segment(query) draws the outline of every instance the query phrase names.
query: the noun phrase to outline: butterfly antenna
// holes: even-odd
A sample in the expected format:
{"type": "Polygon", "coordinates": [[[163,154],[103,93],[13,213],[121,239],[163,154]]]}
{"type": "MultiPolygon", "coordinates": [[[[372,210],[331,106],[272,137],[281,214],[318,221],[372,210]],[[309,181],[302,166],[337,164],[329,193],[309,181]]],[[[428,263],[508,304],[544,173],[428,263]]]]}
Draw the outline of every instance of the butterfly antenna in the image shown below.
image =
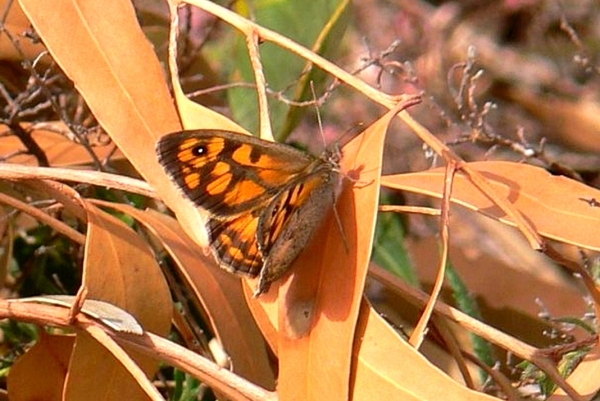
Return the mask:
{"type": "Polygon", "coordinates": [[[314,86],[314,83],[311,79],[310,84],[311,90],[315,107],[316,112],[317,120],[322,141],[324,146],[326,146],[325,136],[324,134],[321,116],[314,86]]]}

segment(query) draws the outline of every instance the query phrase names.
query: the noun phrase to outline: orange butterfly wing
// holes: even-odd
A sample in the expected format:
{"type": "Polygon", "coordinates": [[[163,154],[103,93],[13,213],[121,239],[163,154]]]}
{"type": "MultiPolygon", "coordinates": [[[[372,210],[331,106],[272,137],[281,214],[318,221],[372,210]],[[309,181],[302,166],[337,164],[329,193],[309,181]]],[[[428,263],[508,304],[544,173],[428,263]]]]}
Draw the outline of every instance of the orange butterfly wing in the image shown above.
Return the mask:
{"type": "Polygon", "coordinates": [[[340,181],[339,177],[330,164],[324,163],[300,182],[296,183],[280,193],[263,211],[258,223],[256,235],[258,248],[263,256],[264,263],[260,272],[256,295],[267,290],[271,282],[282,276],[307,244],[315,231],[322,223],[334,204],[336,194],[340,181]]]}
{"type": "Polygon", "coordinates": [[[221,267],[229,271],[254,277],[260,276],[256,295],[267,290],[271,282],[284,274],[306,244],[333,202],[339,181],[337,174],[337,158],[330,155],[319,159],[286,145],[268,142],[250,136],[218,130],[179,131],[162,137],[157,144],[158,160],[183,193],[198,206],[209,212],[207,227],[212,251],[221,267]]]}
{"type": "Polygon", "coordinates": [[[258,225],[259,217],[252,213],[243,214],[232,220],[225,220],[209,219],[207,226],[211,246],[211,250],[222,268],[231,272],[242,274],[252,277],[256,277],[260,272],[264,264],[262,253],[259,251],[256,239],[256,230],[258,225]]]}
{"type": "Polygon", "coordinates": [[[198,206],[204,208],[217,218],[228,218],[250,210],[256,209],[258,205],[265,204],[283,188],[297,179],[316,158],[286,145],[268,142],[246,135],[217,130],[198,130],[173,133],[162,137],[157,144],[157,152],[159,160],[173,180],[189,199],[198,206]]]}

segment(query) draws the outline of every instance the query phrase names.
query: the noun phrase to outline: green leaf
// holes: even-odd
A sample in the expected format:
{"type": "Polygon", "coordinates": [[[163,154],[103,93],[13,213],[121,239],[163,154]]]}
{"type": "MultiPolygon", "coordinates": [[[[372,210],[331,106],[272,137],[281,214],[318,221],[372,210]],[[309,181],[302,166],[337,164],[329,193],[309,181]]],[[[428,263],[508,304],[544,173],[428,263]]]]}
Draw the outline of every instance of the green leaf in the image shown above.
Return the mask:
{"type": "Polygon", "coordinates": [[[406,250],[403,244],[404,238],[404,231],[400,215],[393,213],[379,213],[377,221],[373,250],[373,258],[374,262],[401,278],[412,286],[419,287],[419,282],[406,250]]]}
{"type": "MultiPolygon", "coordinates": [[[[251,10],[251,16],[259,24],[284,35],[327,58],[340,50],[339,44],[349,20],[349,0],[317,0],[306,2],[290,0],[258,0],[252,2],[251,7],[245,2],[236,3],[237,10],[243,15],[245,10],[251,10]]],[[[301,74],[308,66],[306,61],[271,43],[260,44],[260,55],[263,69],[269,88],[275,91],[283,91],[288,99],[296,101],[311,99],[310,82],[314,83],[317,94],[322,93],[326,84],[324,72],[312,71],[308,74],[301,74]]],[[[256,90],[252,88],[233,88],[228,91],[229,104],[234,118],[238,123],[251,132],[258,132],[258,114],[256,90]]],[[[273,99],[269,99],[269,109],[275,137],[281,142],[295,126],[302,110],[273,99]]],[[[234,53],[235,65],[232,75],[232,82],[254,82],[254,73],[250,65],[245,39],[240,37],[236,44],[234,53]]]]}
{"type": "MultiPolygon", "coordinates": [[[[474,298],[464,283],[461,278],[449,263],[446,269],[446,278],[456,302],[458,309],[476,319],[483,320],[476,300],[474,298]]],[[[471,340],[473,344],[473,349],[476,356],[483,362],[489,366],[493,366],[495,362],[491,345],[485,340],[474,334],[470,334],[471,340]]],[[[485,372],[481,371],[482,381],[486,381],[487,375],[485,372]]]]}

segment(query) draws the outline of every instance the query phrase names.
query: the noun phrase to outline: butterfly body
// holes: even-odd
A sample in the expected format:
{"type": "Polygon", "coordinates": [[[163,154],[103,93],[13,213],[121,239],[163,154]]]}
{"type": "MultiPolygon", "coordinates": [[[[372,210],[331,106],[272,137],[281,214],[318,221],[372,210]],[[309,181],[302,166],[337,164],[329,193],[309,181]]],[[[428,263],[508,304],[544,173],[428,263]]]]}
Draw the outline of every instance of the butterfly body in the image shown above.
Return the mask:
{"type": "Polygon", "coordinates": [[[339,156],[336,152],[327,153],[318,158],[287,145],[266,141],[246,135],[219,130],[180,131],[162,137],[156,146],[159,161],[179,189],[196,205],[207,211],[209,216],[206,223],[211,251],[221,267],[231,272],[259,278],[255,296],[265,292],[271,283],[283,275],[310,240],[313,233],[330,210],[340,185],[338,169],[339,156]]]}

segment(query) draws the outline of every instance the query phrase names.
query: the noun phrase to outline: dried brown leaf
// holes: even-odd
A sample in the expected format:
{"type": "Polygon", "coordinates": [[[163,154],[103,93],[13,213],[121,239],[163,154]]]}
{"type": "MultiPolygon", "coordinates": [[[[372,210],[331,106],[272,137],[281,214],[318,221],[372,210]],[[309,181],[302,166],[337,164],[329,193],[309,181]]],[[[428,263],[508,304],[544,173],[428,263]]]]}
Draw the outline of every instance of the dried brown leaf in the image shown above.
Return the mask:
{"type": "Polygon", "coordinates": [[[62,391],[74,342],[74,336],[52,335],[41,332],[39,339],[26,353],[17,360],[11,368],[8,376],[7,383],[10,399],[16,401],[26,401],[39,400],[58,401],[62,400],[62,391]]]}
{"type": "Polygon", "coordinates": [[[358,359],[358,365],[354,374],[353,399],[360,400],[374,399],[381,400],[393,400],[397,399],[421,401],[458,400],[470,401],[479,400],[498,400],[493,397],[467,388],[453,380],[437,368],[415,349],[409,346],[407,342],[401,339],[377,312],[364,303],[361,310],[353,356],[358,359]]]}
{"type": "MultiPolygon", "coordinates": [[[[510,202],[532,223],[539,234],[552,239],[592,250],[600,250],[600,238],[595,231],[600,224],[600,208],[589,204],[595,200],[600,200],[600,191],[565,177],[553,176],[543,169],[529,165],[507,162],[475,162],[468,164],[483,174],[493,186],[497,195],[505,198],[510,202]]],[[[438,168],[417,173],[394,175],[382,177],[382,185],[395,189],[406,190],[440,198],[443,186],[444,168],[438,168]]],[[[462,205],[508,224],[514,224],[490,199],[475,188],[464,175],[458,174],[456,178],[451,201],[462,205]]]]}
{"type": "Polygon", "coordinates": [[[98,205],[111,208],[132,216],[158,237],[177,265],[183,277],[185,277],[196,299],[200,300],[215,330],[216,335],[231,359],[233,371],[246,378],[265,387],[273,387],[273,379],[262,337],[246,307],[239,279],[217,267],[212,258],[204,253],[184,232],[176,220],[171,217],[152,210],[141,211],[128,205],[94,201],[98,205]]]}
{"type": "Polygon", "coordinates": [[[279,328],[277,353],[280,361],[278,387],[279,397],[289,399],[348,399],[350,386],[351,354],[357,317],[367,272],[376,214],[383,143],[388,124],[395,113],[387,113],[343,148],[342,169],[353,181],[346,177],[347,188],[343,191],[335,206],[341,221],[341,227],[337,226],[332,214],[294,264],[293,274],[279,293],[279,309],[269,309],[264,311],[278,314],[275,326],[279,328]]]}
{"type": "MultiPolygon", "coordinates": [[[[88,298],[106,301],[130,312],[146,330],[161,335],[166,335],[170,327],[171,312],[172,308],[169,290],[161,271],[148,245],[135,233],[121,221],[89,204],[85,204],[88,215],[88,229],[84,261],[83,284],[88,290],[88,298]]],[[[71,358],[69,373],[65,387],[65,394],[80,399],[87,391],[87,400],[93,395],[99,399],[114,398],[118,395],[130,399],[139,399],[144,393],[122,364],[114,358],[112,354],[88,335],[79,334],[71,358]],[[90,393],[90,388],[103,389],[90,393]]],[[[132,353],[132,356],[146,374],[152,375],[158,366],[156,361],[150,358],[132,353]]]]}

